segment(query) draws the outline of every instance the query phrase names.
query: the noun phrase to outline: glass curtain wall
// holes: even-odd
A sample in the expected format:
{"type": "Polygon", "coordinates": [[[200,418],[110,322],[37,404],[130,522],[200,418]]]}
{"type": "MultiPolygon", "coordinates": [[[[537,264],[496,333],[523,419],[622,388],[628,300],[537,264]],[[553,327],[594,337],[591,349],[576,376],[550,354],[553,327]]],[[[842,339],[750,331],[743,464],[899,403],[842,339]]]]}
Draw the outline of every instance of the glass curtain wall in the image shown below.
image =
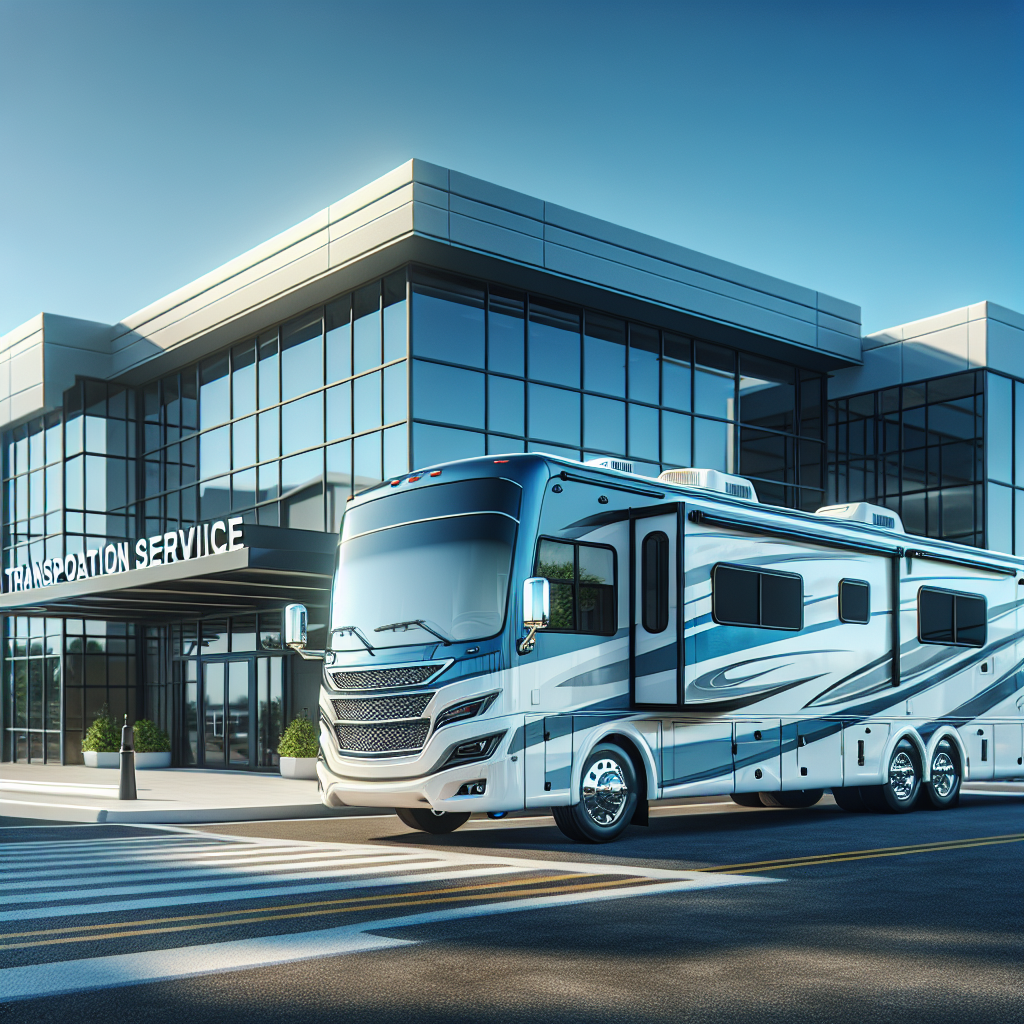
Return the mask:
{"type": "Polygon", "coordinates": [[[18,616],[7,618],[2,682],[3,724],[2,761],[61,763],[60,725],[61,721],[61,621],[57,619],[18,616]]]}
{"type": "Polygon", "coordinates": [[[841,399],[829,403],[829,497],[831,502],[866,501],[885,506],[899,513],[908,532],[982,547],[986,545],[984,507],[985,453],[984,443],[985,373],[970,372],[841,399]]]}
{"type": "Polygon", "coordinates": [[[823,376],[693,338],[476,281],[413,270],[411,281],[413,464],[419,466],[451,459],[510,452],[545,451],[581,460],[607,455],[632,459],[640,472],[653,476],[665,468],[697,466],[750,476],[763,502],[814,509],[824,504],[823,376]]]}
{"type": "Polygon", "coordinates": [[[1024,381],[988,372],[986,376],[987,410],[986,496],[987,546],[995,550],[1024,555],[1024,381]]]}

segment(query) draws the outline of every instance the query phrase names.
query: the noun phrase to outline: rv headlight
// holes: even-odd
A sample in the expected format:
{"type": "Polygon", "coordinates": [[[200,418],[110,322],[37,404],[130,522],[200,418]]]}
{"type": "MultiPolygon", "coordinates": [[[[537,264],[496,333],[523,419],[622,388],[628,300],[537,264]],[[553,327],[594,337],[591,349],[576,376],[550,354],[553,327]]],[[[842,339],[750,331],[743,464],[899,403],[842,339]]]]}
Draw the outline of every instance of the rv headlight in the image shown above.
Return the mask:
{"type": "Polygon", "coordinates": [[[469,701],[465,701],[442,710],[436,718],[435,729],[439,729],[444,726],[466,720],[481,714],[492,704],[496,697],[496,692],[469,701]]]}

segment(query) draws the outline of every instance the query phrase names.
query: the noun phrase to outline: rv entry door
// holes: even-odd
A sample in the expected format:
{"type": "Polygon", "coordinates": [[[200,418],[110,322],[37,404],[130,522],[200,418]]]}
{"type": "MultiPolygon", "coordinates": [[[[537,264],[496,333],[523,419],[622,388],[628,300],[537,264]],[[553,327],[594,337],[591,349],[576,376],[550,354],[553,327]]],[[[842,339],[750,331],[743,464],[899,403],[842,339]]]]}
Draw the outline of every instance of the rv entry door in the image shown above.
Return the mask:
{"type": "Polygon", "coordinates": [[[638,706],[678,707],[681,701],[682,687],[682,663],[680,643],[679,590],[681,569],[682,503],[631,510],[630,529],[630,673],[632,702],[638,706]]]}

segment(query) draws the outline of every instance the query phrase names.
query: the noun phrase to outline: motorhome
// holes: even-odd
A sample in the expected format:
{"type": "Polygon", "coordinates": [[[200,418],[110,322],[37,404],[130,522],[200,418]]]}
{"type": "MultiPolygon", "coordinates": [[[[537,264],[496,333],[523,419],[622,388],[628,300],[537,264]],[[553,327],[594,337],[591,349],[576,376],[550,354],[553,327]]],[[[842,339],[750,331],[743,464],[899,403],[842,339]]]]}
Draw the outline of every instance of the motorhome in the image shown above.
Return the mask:
{"type": "Polygon", "coordinates": [[[807,808],[829,790],[845,811],[895,811],[956,806],[963,781],[1024,776],[1024,559],[907,534],[892,510],[858,503],[805,512],[761,504],[750,481],[712,470],[678,469],[647,479],[618,459],[588,465],[545,454],[512,454],[447,463],[403,475],[353,497],[344,515],[324,650],[308,650],[305,608],[293,604],[286,611],[286,642],[302,655],[323,658],[318,776],[325,804],[394,807],[404,823],[427,832],[451,832],[475,813],[549,808],[563,834],[586,843],[612,840],[631,824],[646,825],[652,801],[723,793],[742,805],[807,808]]]}

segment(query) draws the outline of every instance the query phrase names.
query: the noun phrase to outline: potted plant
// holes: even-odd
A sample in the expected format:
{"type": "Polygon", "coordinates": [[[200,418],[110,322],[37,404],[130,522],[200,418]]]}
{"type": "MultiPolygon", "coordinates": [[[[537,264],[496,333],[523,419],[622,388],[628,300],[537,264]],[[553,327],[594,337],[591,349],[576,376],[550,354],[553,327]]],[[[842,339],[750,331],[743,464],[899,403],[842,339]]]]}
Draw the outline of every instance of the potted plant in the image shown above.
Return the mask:
{"type": "Polygon", "coordinates": [[[119,753],[121,742],[120,731],[109,716],[107,706],[104,705],[85,734],[82,746],[84,759],[87,766],[101,768],[117,768],[119,764],[119,753]]]}
{"type": "Polygon", "coordinates": [[[134,727],[135,765],[137,769],[169,768],[171,761],[171,749],[169,735],[149,719],[137,720],[134,727]]]}
{"type": "Polygon", "coordinates": [[[293,719],[286,729],[278,746],[278,753],[280,757],[280,773],[284,778],[316,779],[316,766],[318,751],[318,739],[313,723],[306,718],[293,719]]]}

